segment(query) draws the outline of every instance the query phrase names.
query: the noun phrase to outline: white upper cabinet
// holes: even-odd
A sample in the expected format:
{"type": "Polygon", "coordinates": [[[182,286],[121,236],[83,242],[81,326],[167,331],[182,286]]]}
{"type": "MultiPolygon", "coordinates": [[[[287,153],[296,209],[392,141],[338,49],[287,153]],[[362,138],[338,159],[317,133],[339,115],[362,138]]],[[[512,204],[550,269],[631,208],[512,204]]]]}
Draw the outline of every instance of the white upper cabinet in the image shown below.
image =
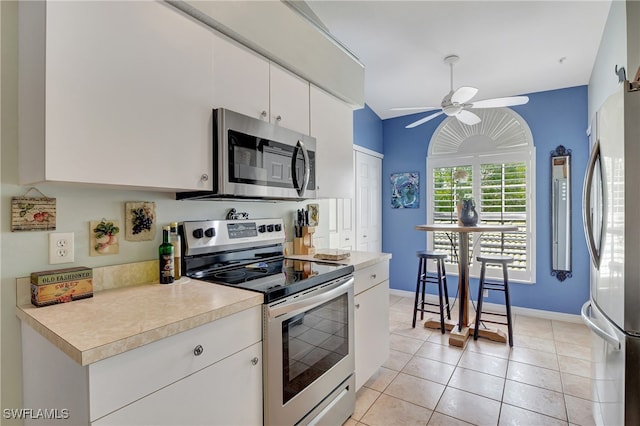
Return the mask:
{"type": "Polygon", "coordinates": [[[271,93],[270,102],[270,121],[286,128],[308,135],[310,131],[309,104],[310,91],[310,86],[308,82],[281,68],[275,64],[271,64],[270,71],[270,89],[271,93]]]}
{"type": "Polygon", "coordinates": [[[226,108],[255,118],[259,118],[305,134],[309,134],[309,83],[273,63],[256,53],[222,35],[214,35],[214,69],[213,82],[214,88],[213,107],[218,108],[226,108]]]}
{"type": "Polygon", "coordinates": [[[311,136],[316,137],[316,172],[317,192],[318,198],[354,198],[353,143],[353,110],[349,105],[311,84],[310,93],[310,112],[311,120],[310,124],[311,136]]]}
{"type": "Polygon", "coordinates": [[[213,102],[212,107],[228,109],[255,118],[267,119],[269,112],[269,72],[270,64],[268,60],[260,56],[241,45],[221,35],[214,34],[213,38],[214,42],[213,102]]]}
{"type": "Polygon", "coordinates": [[[44,181],[75,182],[180,190],[210,190],[212,163],[211,140],[212,136],[213,62],[213,40],[212,31],[163,2],[20,2],[20,111],[20,179],[23,184],[44,181]]]}

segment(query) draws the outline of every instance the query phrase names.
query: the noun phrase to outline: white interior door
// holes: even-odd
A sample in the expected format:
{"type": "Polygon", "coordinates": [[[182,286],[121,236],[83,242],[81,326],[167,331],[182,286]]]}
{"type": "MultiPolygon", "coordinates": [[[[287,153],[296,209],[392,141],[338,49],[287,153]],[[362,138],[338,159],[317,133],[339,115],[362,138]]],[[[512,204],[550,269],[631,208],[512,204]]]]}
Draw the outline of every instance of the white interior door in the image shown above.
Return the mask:
{"type": "Polygon", "coordinates": [[[381,252],[382,248],[381,234],[381,198],[382,160],[380,157],[359,151],[355,151],[356,197],[356,246],[359,251],[381,252]]]}
{"type": "Polygon", "coordinates": [[[353,199],[349,198],[343,199],[329,199],[328,207],[329,211],[329,236],[330,248],[346,250],[356,250],[355,243],[355,236],[353,211],[353,199]]]}

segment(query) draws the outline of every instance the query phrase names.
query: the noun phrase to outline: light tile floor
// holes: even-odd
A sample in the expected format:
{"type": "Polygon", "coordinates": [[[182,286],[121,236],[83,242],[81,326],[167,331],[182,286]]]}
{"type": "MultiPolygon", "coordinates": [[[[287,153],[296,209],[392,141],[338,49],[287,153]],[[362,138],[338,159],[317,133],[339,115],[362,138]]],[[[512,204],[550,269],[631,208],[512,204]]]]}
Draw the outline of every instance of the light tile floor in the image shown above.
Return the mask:
{"type": "Polygon", "coordinates": [[[439,330],[425,329],[419,321],[415,329],[411,328],[413,298],[391,295],[389,312],[390,328],[390,355],[388,360],[358,392],[354,413],[344,426],[368,425],[372,426],[411,425],[575,425],[588,426],[594,424],[591,416],[590,333],[583,324],[535,318],[519,315],[514,315],[514,347],[480,338],[475,342],[471,336],[464,349],[448,346],[448,333],[443,336],[439,330]]]}

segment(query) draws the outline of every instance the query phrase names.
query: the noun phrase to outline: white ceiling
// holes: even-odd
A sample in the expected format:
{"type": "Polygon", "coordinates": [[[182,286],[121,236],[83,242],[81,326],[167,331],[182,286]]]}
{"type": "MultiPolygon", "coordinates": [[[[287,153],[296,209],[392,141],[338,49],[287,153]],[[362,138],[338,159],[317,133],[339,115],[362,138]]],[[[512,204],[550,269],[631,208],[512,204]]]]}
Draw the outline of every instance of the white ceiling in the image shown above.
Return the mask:
{"type": "Polygon", "coordinates": [[[442,61],[446,55],[455,54],[461,58],[454,68],[454,89],[462,85],[475,87],[480,90],[473,100],[524,94],[588,84],[610,5],[610,0],[502,1],[467,0],[429,1],[349,1],[307,0],[307,4],[335,38],[356,55],[365,66],[365,101],[383,119],[407,114],[407,112],[390,111],[392,107],[429,106],[439,108],[442,98],[448,93],[450,86],[449,67],[442,61]]]}

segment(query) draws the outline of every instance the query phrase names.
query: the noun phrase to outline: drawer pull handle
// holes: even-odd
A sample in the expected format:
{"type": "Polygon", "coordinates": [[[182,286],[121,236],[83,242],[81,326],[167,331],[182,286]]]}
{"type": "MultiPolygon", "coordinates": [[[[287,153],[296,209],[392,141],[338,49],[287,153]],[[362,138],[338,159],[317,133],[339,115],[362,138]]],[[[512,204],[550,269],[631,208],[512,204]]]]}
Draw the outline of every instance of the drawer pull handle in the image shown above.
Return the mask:
{"type": "Polygon", "coordinates": [[[208,174],[202,174],[201,177],[201,181],[205,182],[209,180],[209,178],[208,174]]]}
{"type": "Polygon", "coordinates": [[[260,115],[264,118],[267,117],[267,111],[265,110],[263,110],[260,115]]]}
{"type": "Polygon", "coordinates": [[[358,309],[360,308],[360,304],[355,304],[355,308],[358,309]]]}
{"type": "Polygon", "coordinates": [[[202,345],[198,345],[194,348],[193,352],[195,356],[200,356],[203,352],[204,350],[202,345]]]}
{"type": "Polygon", "coordinates": [[[281,115],[277,115],[279,116],[276,116],[276,121],[279,122],[283,119],[282,118],[281,115]]]}
{"type": "Polygon", "coordinates": [[[258,364],[259,360],[259,358],[257,357],[255,357],[251,359],[251,364],[255,366],[256,365],[258,364]]]}
{"type": "Polygon", "coordinates": [[[371,277],[373,279],[374,279],[378,276],[376,274],[372,274],[371,277]]]}

